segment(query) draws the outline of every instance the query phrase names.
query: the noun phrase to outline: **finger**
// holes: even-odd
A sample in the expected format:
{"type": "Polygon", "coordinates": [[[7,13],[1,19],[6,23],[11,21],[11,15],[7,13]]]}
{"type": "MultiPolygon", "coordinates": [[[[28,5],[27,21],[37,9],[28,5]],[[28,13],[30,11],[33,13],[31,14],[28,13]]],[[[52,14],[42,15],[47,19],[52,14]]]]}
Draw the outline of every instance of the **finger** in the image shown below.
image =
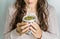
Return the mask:
{"type": "Polygon", "coordinates": [[[36,30],[31,27],[28,28],[33,31],[35,34],[36,32],[36,30]]]}
{"type": "Polygon", "coordinates": [[[22,31],[23,33],[29,30],[29,27],[23,30],[22,31]]]}
{"type": "Polygon", "coordinates": [[[28,23],[26,22],[21,22],[20,25],[26,25],[28,23]]]}
{"type": "Polygon", "coordinates": [[[22,28],[20,29],[24,29],[28,27],[30,25],[28,24],[20,27],[22,28]]]}
{"type": "Polygon", "coordinates": [[[32,23],[35,25],[36,25],[37,28],[38,24],[35,22],[32,23]]]}
{"type": "Polygon", "coordinates": [[[36,32],[35,34],[32,30],[31,32],[35,37],[36,34],[36,32]]]}
{"type": "Polygon", "coordinates": [[[33,28],[38,29],[39,27],[39,25],[37,23],[33,22],[34,23],[29,23],[31,24],[33,28]]]}
{"type": "Polygon", "coordinates": [[[28,24],[29,23],[23,22],[19,23],[17,23],[17,27],[20,27],[28,24]]]}
{"type": "Polygon", "coordinates": [[[26,22],[20,22],[22,23],[17,23],[17,27],[23,26],[27,24],[26,22]]]}
{"type": "Polygon", "coordinates": [[[37,28],[35,24],[34,23],[30,23],[30,24],[36,31],[37,28]]]}

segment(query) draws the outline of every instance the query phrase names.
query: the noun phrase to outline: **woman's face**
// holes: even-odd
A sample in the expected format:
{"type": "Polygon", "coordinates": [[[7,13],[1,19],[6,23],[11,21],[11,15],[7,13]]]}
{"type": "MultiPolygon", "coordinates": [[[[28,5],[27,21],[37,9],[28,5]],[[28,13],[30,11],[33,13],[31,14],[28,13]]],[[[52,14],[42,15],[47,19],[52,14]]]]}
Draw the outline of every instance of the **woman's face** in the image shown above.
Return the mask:
{"type": "Polygon", "coordinates": [[[24,0],[26,4],[26,5],[31,6],[33,6],[37,4],[37,0],[24,0]]]}

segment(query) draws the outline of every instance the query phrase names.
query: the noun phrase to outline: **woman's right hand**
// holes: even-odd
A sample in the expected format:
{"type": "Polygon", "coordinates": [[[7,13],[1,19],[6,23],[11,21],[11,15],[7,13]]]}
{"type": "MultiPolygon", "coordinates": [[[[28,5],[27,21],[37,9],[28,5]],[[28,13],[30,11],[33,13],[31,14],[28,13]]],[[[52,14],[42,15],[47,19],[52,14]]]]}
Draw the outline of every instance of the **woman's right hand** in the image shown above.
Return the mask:
{"type": "Polygon", "coordinates": [[[17,23],[17,27],[16,30],[20,35],[28,32],[29,28],[29,26],[28,28],[29,24],[25,22],[20,22],[22,23],[17,23]]]}

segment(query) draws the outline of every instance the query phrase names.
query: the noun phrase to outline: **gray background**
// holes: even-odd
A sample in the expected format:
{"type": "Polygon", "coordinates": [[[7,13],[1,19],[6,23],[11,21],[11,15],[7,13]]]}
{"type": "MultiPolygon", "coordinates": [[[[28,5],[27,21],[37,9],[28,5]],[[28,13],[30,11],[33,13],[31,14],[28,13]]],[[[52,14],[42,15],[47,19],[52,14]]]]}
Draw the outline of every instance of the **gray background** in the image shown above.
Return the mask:
{"type": "MultiPolygon", "coordinates": [[[[15,0],[0,0],[0,39],[3,39],[3,35],[4,27],[5,22],[7,13],[8,11],[8,7],[11,5],[13,5],[11,4],[15,2],[15,0]]],[[[55,7],[57,13],[56,14],[56,15],[58,19],[57,22],[58,20],[58,27],[60,28],[60,0],[48,0],[48,3],[51,5],[55,7]]],[[[59,30],[60,30],[60,29],[59,29],[59,30]]]]}

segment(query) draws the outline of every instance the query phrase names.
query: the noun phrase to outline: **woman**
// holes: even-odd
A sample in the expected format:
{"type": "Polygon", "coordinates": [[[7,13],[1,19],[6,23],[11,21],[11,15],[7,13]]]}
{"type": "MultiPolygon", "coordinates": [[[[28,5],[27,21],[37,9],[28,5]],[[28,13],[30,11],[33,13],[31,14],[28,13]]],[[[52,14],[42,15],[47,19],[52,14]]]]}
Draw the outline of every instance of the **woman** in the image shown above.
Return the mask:
{"type": "Polygon", "coordinates": [[[58,28],[57,27],[56,19],[54,15],[55,14],[54,9],[50,5],[48,5],[47,0],[16,0],[16,2],[14,6],[12,6],[11,8],[9,8],[9,16],[8,16],[8,20],[6,24],[7,27],[6,27],[5,32],[7,33],[5,34],[5,39],[58,39],[58,28]],[[37,22],[32,22],[32,23],[24,22],[22,20],[23,17],[27,14],[27,12],[32,13],[37,16],[37,22]],[[29,30],[31,30],[31,34],[27,34],[29,30]],[[29,28],[28,26],[30,26],[29,28]],[[30,25],[29,24],[30,24],[30,25]]]}

